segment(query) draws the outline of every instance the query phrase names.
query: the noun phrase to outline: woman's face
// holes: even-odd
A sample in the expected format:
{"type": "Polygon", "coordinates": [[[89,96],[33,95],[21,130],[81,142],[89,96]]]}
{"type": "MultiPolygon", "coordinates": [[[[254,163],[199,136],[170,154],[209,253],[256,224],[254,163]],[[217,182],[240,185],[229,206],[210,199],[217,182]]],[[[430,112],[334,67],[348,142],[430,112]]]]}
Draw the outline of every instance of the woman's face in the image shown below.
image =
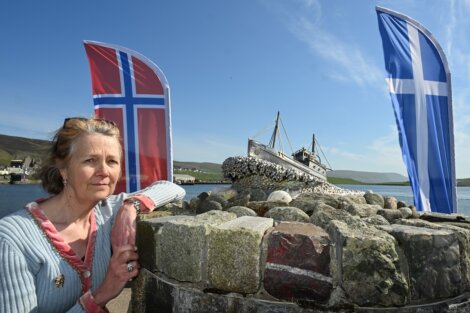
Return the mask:
{"type": "Polygon", "coordinates": [[[67,165],[61,171],[62,177],[67,180],[67,184],[64,189],[68,196],[73,197],[81,204],[86,205],[94,205],[114,192],[115,187],[120,175],[121,165],[121,148],[116,138],[99,134],[91,134],[79,137],[72,147],[71,157],[67,165]]]}

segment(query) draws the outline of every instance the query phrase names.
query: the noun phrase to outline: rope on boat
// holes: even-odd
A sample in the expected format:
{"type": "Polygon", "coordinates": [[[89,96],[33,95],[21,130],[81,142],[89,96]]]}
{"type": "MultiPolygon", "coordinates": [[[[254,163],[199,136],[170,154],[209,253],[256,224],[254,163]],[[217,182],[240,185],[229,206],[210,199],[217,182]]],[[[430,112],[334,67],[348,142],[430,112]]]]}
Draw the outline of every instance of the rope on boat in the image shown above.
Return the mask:
{"type": "MultiPolygon", "coordinates": [[[[282,119],[280,119],[281,125],[283,129],[284,133],[290,148],[291,149],[291,153],[295,152],[294,151],[292,147],[291,143],[287,134],[287,132],[282,121],[282,119]]],[[[279,138],[281,137],[280,135],[279,138]]]]}
{"type": "Polygon", "coordinates": [[[319,147],[321,153],[325,160],[328,165],[329,169],[332,170],[331,164],[329,162],[327,158],[325,153],[323,151],[320,144],[316,138],[315,137],[315,142],[316,142],[318,147],[319,147]]]}

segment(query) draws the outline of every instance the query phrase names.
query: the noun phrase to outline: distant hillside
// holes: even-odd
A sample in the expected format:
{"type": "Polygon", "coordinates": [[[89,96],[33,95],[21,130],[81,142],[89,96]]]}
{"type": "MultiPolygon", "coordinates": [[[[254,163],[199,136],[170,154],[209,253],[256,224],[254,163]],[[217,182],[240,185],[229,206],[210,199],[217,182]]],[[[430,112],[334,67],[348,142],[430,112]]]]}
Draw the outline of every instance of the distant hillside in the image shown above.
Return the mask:
{"type": "MultiPolygon", "coordinates": [[[[38,158],[50,147],[50,141],[5,135],[0,134],[0,166],[6,166],[10,164],[10,160],[15,159],[22,159],[27,156],[38,158]]],[[[408,177],[395,173],[368,172],[344,170],[328,171],[328,181],[334,184],[381,184],[407,182],[408,177]]],[[[221,164],[206,162],[188,162],[174,161],[174,169],[175,173],[189,174],[203,181],[219,181],[223,179],[221,164]]],[[[458,179],[458,186],[470,186],[470,178],[458,179]]]]}
{"type": "Polygon", "coordinates": [[[188,169],[204,171],[213,172],[222,172],[221,165],[221,164],[205,162],[188,162],[174,161],[172,166],[176,169],[188,169]]]}
{"type": "Polygon", "coordinates": [[[368,172],[359,171],[343,170],[334,170],[336,171],[331,171],[327,173],[328,178],[347,178],[364,183],[368,184],[383,183],[390,183],[403,182],[408,181],[408,177],[395,173],[390,173],[368,172]]]}
{"type": "Polygon", "coordinates": [[[0,134],[0,165],[9,165],[11,159],[22,159],[27,156],[30,156],[34,158],[38,158],[50,147],[50,142],[45,140],[33,139],[21,137],[12,136],[4,135],[0,134]]]}
{"type": "Polygon", "coordinates": [[[197,181],[208,182],[219,182],[224,180],[223,173],[222,174],[221,164],[205,162],[187,162],[173,161],[174,174],[186,174],[195,177],[197,181]]]}

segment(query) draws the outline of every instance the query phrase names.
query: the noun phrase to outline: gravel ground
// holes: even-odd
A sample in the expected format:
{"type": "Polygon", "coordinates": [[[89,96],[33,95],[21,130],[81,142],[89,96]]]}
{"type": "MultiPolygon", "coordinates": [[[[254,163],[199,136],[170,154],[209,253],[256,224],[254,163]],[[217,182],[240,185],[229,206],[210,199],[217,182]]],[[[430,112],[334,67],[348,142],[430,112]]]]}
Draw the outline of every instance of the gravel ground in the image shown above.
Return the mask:
{"type": "Polygon", "coordinates": [[[109,312],[114,313],[127,313],[128,311],[129,303],[131,296],[131,288],[124,288],[120,295],[116,298],[109,302],[107,306],[109,312]]]}

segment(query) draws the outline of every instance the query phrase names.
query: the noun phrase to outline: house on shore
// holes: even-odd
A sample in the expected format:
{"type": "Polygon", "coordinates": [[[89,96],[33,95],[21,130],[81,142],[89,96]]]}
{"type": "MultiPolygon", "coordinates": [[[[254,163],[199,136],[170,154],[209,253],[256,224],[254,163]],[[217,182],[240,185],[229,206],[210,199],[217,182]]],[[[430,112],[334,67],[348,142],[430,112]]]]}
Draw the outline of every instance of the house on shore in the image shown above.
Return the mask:
{"type": "Polygon", "coordinates": [[[173,177],[174,175],[173,181],[174,179],[174,183],[179,184],[187,185],[191,185],[195,183],[195,177],[191,176],[192,175],[180,174],[174,174],[173,177]]]}

